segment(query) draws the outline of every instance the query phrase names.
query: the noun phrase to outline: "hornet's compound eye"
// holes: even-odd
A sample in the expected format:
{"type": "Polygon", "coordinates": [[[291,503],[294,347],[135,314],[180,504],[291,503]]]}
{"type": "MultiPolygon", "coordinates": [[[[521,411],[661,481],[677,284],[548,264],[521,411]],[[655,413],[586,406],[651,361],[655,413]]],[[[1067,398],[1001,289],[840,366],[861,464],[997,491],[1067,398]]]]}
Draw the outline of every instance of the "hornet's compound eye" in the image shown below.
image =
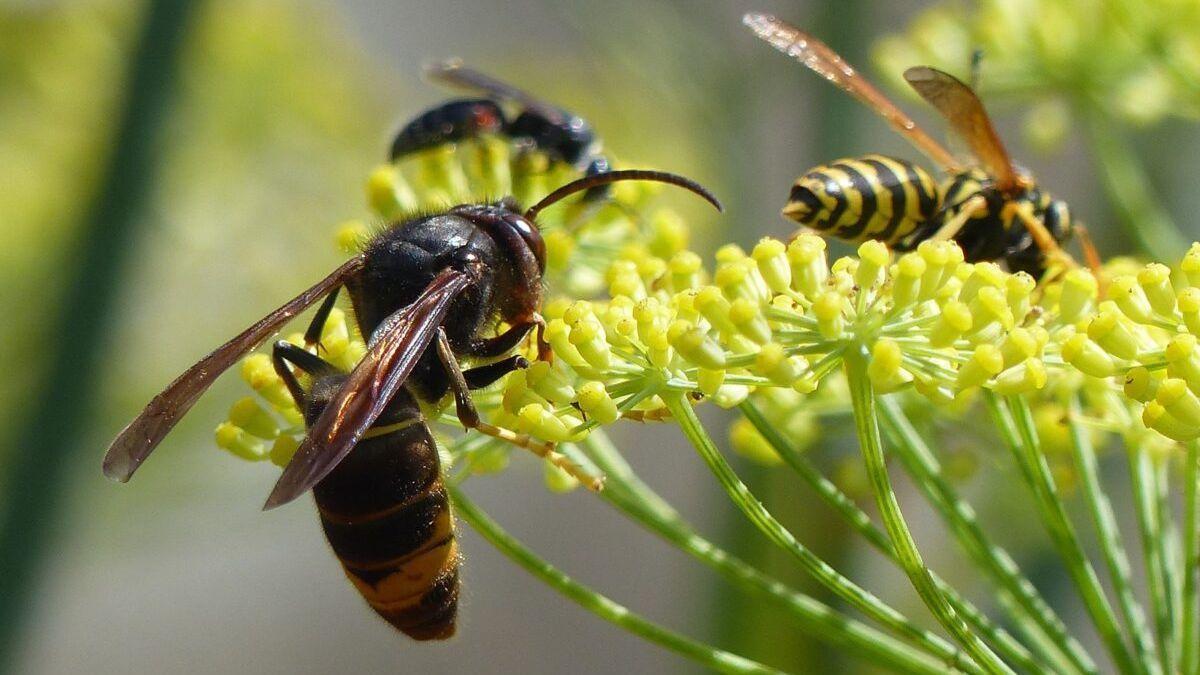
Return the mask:
{"type": "Polygon", "coordinates": [[[528,220],[522,216],[514,215],[506,220],[517,231],[533,253],[537,261],[540,272],[544,273],[546,266],[546,253],[544,241],[536,227],[528,220]]]}

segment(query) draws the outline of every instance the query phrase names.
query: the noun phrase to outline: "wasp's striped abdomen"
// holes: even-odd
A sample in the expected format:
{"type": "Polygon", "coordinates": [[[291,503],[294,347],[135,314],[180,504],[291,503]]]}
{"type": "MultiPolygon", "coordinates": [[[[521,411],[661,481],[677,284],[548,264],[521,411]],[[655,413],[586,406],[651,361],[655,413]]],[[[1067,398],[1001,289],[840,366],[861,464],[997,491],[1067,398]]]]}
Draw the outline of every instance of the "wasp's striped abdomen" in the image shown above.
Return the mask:
{"type": "Polygon", "coordinates": [[[874,239],[902,248],[928,227],[940,204],[938,185],[927,171],[909,162],[875,154],[856,158],[840,160],[811,169],[795,182],[783,215],[828,236],[852,242],[874,239]]]}
{"type": "Polygon", "coordinates": [[[455,633],[460,562],[448,496],[443,483],[436,446],[410,395],[402,389],[373,429],[335,469],[313,489],[326,536],[350,580],[375,611],[406,635],[418,640],[446,639],[455,633]]]}

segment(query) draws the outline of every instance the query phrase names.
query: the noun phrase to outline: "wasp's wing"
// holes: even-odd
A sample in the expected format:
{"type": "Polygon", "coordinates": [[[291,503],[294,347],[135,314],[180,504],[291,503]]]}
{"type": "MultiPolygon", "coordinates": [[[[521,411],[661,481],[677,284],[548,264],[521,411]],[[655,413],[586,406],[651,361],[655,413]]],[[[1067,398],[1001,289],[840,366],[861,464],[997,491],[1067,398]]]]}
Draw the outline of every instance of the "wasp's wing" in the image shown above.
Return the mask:
{"type": "Polygon", "coordinates": [[[139,416],[120,432],[108,449],[103,461],[103,470],[108,477],[123,482],[127,481],[154,449],[213,382],[242,356],[255,348],[301,312],[344,283],[346,279],[360,270],[363,264],[362,257],[355,257],[345,263],[328,276],[219,347],[187,370],[151,400],[139,416]]]}
{"type": "Polygon", "coordinates": [[[366,354],[316,420],[275,486],[264,507],[270,509],[291,501],[310,489],[333,470],[360,440],[364,432],[372,425],[407,378],[434,337],[455,297],[469,285],[470,279],[467,273],[446,269],[437,276],[414,302],[391,315],[376,331],[366,354]]]}
{"type": "Polygon", "coordinates": [[[813,36],[771,15],[750,13],[743,16],[743,23],[759,37],[780,51],[790,56],[859,100],[885,119],[894,129],[928,157],[947,170],[958,167],[952,154],[926,133],[888,98],[829,47],[813,36]]]}
{"type": "Polygon", "coordinates": [[[981,101],[971,88],[948,73],[930,67],[920,66],[906,70],[904,76],[907,82],[945,117],[957,134],[965,140],[972,152],[988,172],[995,177],[997,187],[1004,192],[1018,186],[1018,175],[1009,155],[999,138],[981,101]]]}
{"type": "Polygon", "coordinates": [[[444,61],[426,64],[424,70],[427,77],[456,88],[485,94],[493,98],[515,102],[525,108],[534,110],[552,123],[559,124],[567,122],[566,117],[562,110],[518,88],[472,68],[463,65],[461,59],[449,59],[444,61]]]}

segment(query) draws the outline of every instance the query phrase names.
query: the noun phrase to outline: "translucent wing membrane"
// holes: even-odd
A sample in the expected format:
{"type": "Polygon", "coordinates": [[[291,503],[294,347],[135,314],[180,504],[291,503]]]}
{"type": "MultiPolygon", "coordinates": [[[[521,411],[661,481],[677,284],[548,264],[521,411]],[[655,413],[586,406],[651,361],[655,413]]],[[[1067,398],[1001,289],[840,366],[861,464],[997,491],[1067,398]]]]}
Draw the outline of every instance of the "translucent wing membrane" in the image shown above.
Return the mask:
{"type": "Polygon", "coordinates": [[[868,106],[883,118],[916,148],[948,171],[959,167],[953,155],[927,134],[909,117],[827,45],[809,34],[771,15],[752,13],[743,16],[743,23],[759,37],[780,51],[792,57],[868,106]]]}
{"type": "Polygon", "coordinates": [[[903,75],[907,82],[945,117],[957,134],[965,140],[974,155],[988,172],[995,177],[997,187],[1004,193],[1018,187],[1019,178],[1009,155],[999,138],[981,101],[969,86],[945,72],[924,66],[907,69],[903,75]]]}
{"type": "Polygon", "coordinates": [[[112,442],[103,461],[103,470],[108,477],[123,482],[127,481],[155,448],[217,378],[245,354],[254,349],[300,313],[338,287],[363,267],[363,258],[355,257],[345,263],[328,276],[219,347],[188,369],[156,396],[145,408],[112,442]]]}

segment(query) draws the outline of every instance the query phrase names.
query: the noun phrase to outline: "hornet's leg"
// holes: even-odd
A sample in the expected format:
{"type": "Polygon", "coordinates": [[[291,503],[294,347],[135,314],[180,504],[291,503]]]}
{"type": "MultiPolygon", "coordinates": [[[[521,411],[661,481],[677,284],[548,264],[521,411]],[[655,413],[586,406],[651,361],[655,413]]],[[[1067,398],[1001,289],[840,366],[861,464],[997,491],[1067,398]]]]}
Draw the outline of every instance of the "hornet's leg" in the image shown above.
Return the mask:
{"type": "Polygon", "coordinates": [[[314,315],[312,320],[304,335],[305,346],[309,348],[315,346],[318,354],[322,348],[320,341],[326,321],[335,305],[340,286],[328,294],[314,315]]]}
{"type": "MultiPolygon", "coordinates": [[[[1033,207],[1027,203],[1014,203],[1006,204],[1006,210],[1011,210],[1019,219],[1029,232],[1038,247],[1049,263],[1058,263],[1068,268],[1077,267],[1077,264],[1071,256],[1062,249],[1044,224],[1035,217],[1029,210],[1033,207]]],[[[1007,214],[1002,214],[1003,218],[1007,219],[1007,214]]]]}
{"type": "Polygon", "coordinates": [[[464,427],[524,448],[545,459],[566,472],[593,490],[601,490],[603,483],[601,479],[590,475],[554,449],[553,445],[537,441],[524,434],[519,434],[510,430],[489,424],[481,420],[470,395],[468,384],[452,350],[444,329],[439,327],[436,340],[439,358],[450,379],[450,387],[455,397],[457,416],[464,427]]]}
{"type": "Polygon", "coordinates": [[[1073,234],[1078,237],[1084,256],[1085,261],[1092,272],[1098,279],[1101,277],[1100,270],[1102,266],[1102,259],[1093,241],[1087,228],[1082,224],[1075,224],[1072,228],[1073,234]]]}
{"type": "Polygon", "coordinates": [[[528,360],[517,354],[506,359],[493,363],[480,366],[463,371],[463,376],[469,389],[478,389],[487,387],[513,371],[529,367],[528,360]]]}
{"type": "Polygon", "coordinates": [[[336,366],[294,344],[282,340],[275,343],[272,352],[272,363],[276,372],[284,382],[298,407],[302,410],[306,407],[307,395],[303,390],[288,363],[294,365],[301,370],[315,376],[322,376],[334,374],[339,372],[336,366]]]}

